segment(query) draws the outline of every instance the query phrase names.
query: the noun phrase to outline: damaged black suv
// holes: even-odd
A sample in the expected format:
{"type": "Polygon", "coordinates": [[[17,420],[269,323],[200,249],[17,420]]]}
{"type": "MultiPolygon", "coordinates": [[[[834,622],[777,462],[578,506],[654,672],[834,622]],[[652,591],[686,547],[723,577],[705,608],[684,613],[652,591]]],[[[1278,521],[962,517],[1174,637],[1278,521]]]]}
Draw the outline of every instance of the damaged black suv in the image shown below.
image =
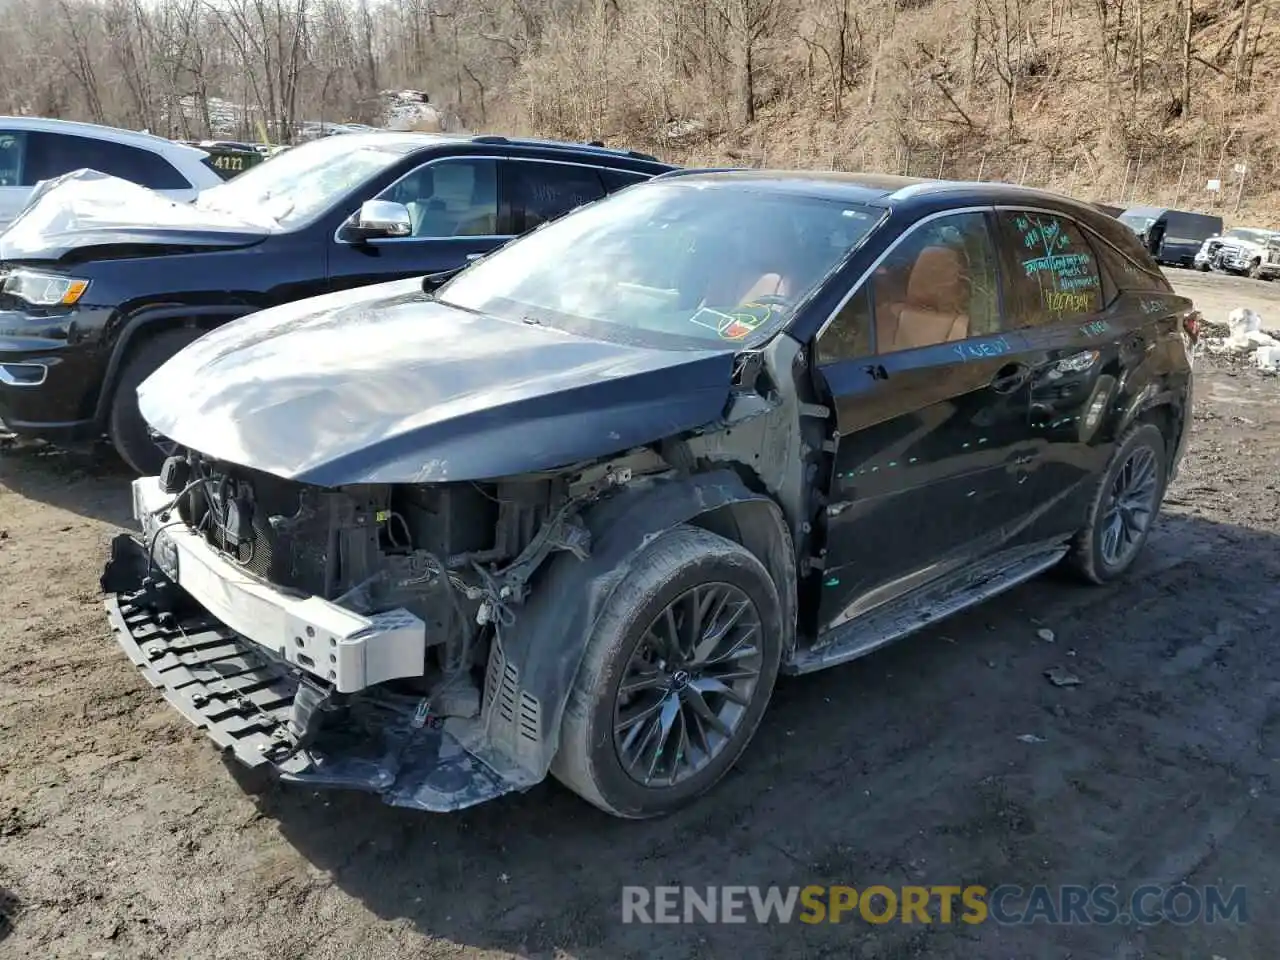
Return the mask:
{"type": "Polygon", "coordinates": [[[93,171],[78,171],[50,183],[0,239],[0,420],[15,433],[68,445],[91,444],[105,436],[138,474],[156,473],[171,445],[155,439],[136,408],[136,386],[165,361],[209,329],[258,310],[324,293],[415,276],[444,277],[515,237],[586,202],[673,169],[646,154],[601,146],[508,138],[382,131],[329,137],[289,149],[185,203],[93,171]]]}
{"type": "Polygon", "coordinates": [[[725,171],[663,175],[553,222],[469,268],[432,294],[412,280],[331,295],[263,312],[209,332],[141,384],[139,409],[155,428],[182,446],[160,475],[133,485],[141,537],[118,537],[103,579],[109,615],[123,649],[177,708],[241,761],[302,784],[369,789],[394,805],[450,811],[555,777],[598,807],[625,818],[662,815],[706,792],[740,756],[760,721],[778,676],[842,664],[1061,563],[1093,583],[1121,577],[1141,550],[1187,439],[1197,313],[1173,291],[1131,232],[1086,204],[1020,188],[859,176],[725,171]]]}

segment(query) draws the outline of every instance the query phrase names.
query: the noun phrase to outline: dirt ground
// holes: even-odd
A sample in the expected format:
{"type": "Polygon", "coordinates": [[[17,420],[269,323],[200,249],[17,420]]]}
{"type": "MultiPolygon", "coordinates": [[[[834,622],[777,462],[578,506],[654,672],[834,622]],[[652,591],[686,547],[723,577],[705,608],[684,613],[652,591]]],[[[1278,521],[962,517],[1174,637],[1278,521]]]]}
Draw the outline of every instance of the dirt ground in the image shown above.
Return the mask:
{"type": "MultiPolygon", "coordinates": [[[[1280,955],[1280,920],[1270,908],[1280,887],[1280,475],[1280,378],[1201,360],[1194,440],[1141,568],[1123,585],[1088,590],[1049,576],[855,664],[782,684],[760,733],[736,771],[707,800],[672,820],[639,824],[610,820],[554,784],[454,816],[395,811],[364,795],[273,789],[256,798],[238,786],[211,746],[147,687],[110,639],[96,583],[109,536],[130,522],[124,469],[29,448],[0,453],[0,915],[0,955],[44,958],[270,958],[695,957],[1272,958],[1280,955]],[[1136,884],[1137,882],[1246,885],[1250,918],[1245,924],[1045,927],[955,926],[639,926],[620,923],[621,886],[672,884],[1136,884]],[[1084,682],[1060,690],[1043,677],[1052,666],[1066,667],[1084,682]]],[[[1178,272],[1173,277],[1211,319],[1248,304],[1270,319],[1280,313],[1280,285],[1178,272]]]]}

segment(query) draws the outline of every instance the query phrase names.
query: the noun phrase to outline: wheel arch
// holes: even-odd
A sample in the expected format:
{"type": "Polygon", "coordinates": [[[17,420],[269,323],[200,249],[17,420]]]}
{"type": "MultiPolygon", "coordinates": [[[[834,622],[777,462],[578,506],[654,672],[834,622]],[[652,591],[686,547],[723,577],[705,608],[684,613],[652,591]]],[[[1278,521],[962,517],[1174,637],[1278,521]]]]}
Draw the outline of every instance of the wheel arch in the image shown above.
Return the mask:
{"type": "Polygon", "coordinates": [[[1182,449],[1190,423],[1190,396],[1177,391],[1169,389],[1151,393],[1143,403],[1136,405],[1121,425],[1120,436],[1134,424],[1140,422],[1149,423],[1158,428],[1165,441],[1167,481],[1171,479],[1177,468],[1178,452],[1182,449]]]}
{"type": "Polygon", "coordinates": [[[252,312],[257,308],[246,305],[202,305],[156,304],[133,310],[119,327],[110,345],[110,352],[97,397],[94,416],[97,423],[105,423],[111,406],[111,401],[123,370],[132,353],[142,341],[158,332],[186,327],[206,331],[213,327],[252,312]]]}
{"type": "Polygon", "coordinates": [[[583,519],[592,534],[592,552],[584,562],[566,553],[557,555],[540,577],[533,592],[509,626],[502,626],[492,642],[486,676],[482,723],[483,742],[467,744],[469,750],[499,769],[517,766],[519,780],[533,784],[546,776],[559,745],[564,709],[597,620],[642,551],[657,537],[680,524],[690,523],[739,543],[759,559],[776,582],[783,609],[783,657],[794,647],[797,598],[794,545],[781,509],[770,497],[751,491],[734,471],[725,469],[652,484],[615,495],[587,512],[583,519]]]}

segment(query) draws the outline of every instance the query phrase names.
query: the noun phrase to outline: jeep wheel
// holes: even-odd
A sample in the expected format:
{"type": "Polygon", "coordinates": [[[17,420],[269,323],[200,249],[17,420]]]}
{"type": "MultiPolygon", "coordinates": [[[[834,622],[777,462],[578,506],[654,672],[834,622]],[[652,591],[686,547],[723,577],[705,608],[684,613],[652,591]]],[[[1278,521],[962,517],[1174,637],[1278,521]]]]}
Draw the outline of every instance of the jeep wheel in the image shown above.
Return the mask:
{"type": "Polygon", "coordinates": [[[1115,580],[1128,570],[1141,552],[1159,511],[1166,483],[1166,445],[1161,431],[1150,423],[1138,423],[1127,431],[1099,482],[1089,509],[1085,526],[1074,539],[1066,561],[1072,570],[1089,582],[1101,584],[1115,580]]]}
{"type": "Polygon", "coordinates": [[[674,811],[707,791],[732,767],[752,737],[765,710],[777,676],[781,654],[782,620],[777,588],[761,563],[746,549],[730,540],[691,526],[679,526],[660,537],[644,550],[606,605],[588,645],[567,704],[552,774],[569,788],[604,811],[625,818],[655,817],[674,811]]]}
{"type": "Polygon", "coordinates": [[[1260,260],[1254,260],[1251,263],[1247,271],[1247,276],[1252,279],[1261,279],[1260,264],[1260,260]]]}
{"type": "Polygon", "coordinates": [[[141,383],[176,353],[199,337],[203,331],[187,328],[164,330],[147,338],[136,347],[126,361],[112,396],[108,424],[108,435],[118,454],[137,473],[146,476],[157,474],[172,445],[152,435],[138,408],[137,390],[141,383]]]}

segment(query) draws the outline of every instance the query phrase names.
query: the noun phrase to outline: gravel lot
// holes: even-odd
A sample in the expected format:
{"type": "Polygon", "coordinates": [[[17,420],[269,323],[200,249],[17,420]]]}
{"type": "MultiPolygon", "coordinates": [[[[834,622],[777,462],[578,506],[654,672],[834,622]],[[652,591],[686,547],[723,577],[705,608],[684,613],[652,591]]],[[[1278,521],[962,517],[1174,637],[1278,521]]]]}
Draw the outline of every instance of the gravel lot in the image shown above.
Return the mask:
{"type": "MultiPolygon", "coordinates": [[[[1280,380],[1221,362],[1201,361],[1194,440],[1145,561],[1125,585],[1089,590],[1049,577],[850,666],[782,684],[754,746],[713,796],[674,820],[637,824],[610,820],[554,784],[456,816],[394,811],[362,795],[272,789],[256,797],[242,790],[209,744],[147,688],[109,638],[97,586],[106,541],[130,520],[124,469],[30,448],[0,452],[0,910],[0,955],[47,958],[473,958],[517,955],[584,957],[1272,958],[1280,955],[1280,920],[1269,908],[1280,886],[1280,629],[1280,380]],[[953,926],[623,926],[619,891],[624,884],[1131,884],[1143,882],[1247,885],[1250,921],[1242,925],[1045,927],[953,926]],[[1057,665],[1082,679],[1079,687],[1056,688],[1043,675],[1057,665]]],[[[1211,319],[1250,305],[1268,319],[1280,314],[1280,285],[1176,271],[1172,278],[1211,319]]]]}

